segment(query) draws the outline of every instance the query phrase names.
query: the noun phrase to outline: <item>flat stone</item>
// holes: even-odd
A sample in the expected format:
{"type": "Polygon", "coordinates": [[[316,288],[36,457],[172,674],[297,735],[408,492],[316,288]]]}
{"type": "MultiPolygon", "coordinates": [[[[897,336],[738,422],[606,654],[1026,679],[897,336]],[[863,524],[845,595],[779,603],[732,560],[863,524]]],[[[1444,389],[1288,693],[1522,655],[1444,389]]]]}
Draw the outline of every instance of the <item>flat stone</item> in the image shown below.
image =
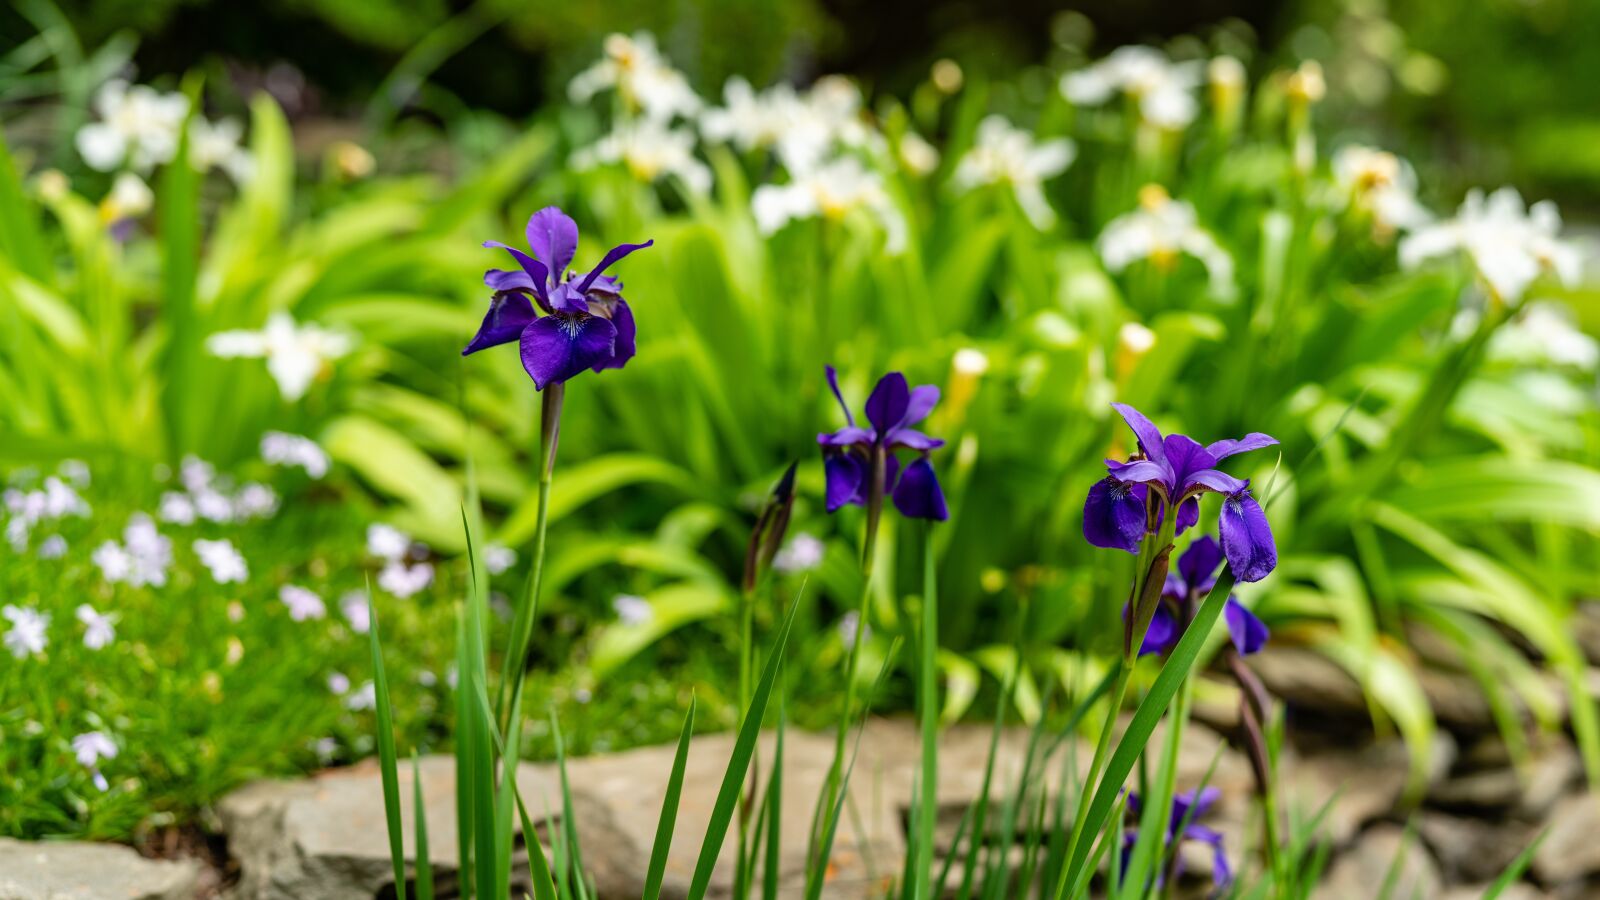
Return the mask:
{"type": "Polygon", "coordinates": [[[1491,881],[1498,877],[1533,840],[1538,830],[1536,825],[1511,820],[1495,821],[1477,818],[1460,817],[1427,810],[1419,819],[1418,830],[1439,863],[1443,875],[1450,881],[1491,881]]]}
{"type": "Polygon", "coordinates": [[[1525,768],[1520,772],[1513,767],[1498,738],[1479,742],[1462,760],[1467,771],[1453,774],[1429,790],[1428,800],[1435,805],[1454,810],[1507,812],[1523,818],[1543,818],[1551,808],[1582,776],[1582,763],[1575,747],[1564,735],[1547,735],[1531,746],[1525,768]]]}
{"type": "Polygon", "coordinates": [[[1531,870],[1538,880],[1545,885],[1557,885],[1583,878],[1600,872],[1600,826],[1600,797],[1592,793],[1581,793],[1563,798],[1557,803],[1550,817],[1546,837],[1534,855],[1531,870]]]}
{"type": "Polygon", "coordinates": [[[1385,884],[1398,860],[1398,871],[1388,896],[1399,898],[1439,896],[1441,880],[1436,864],[1415,834],[1408,841],[1402,828],[1386,823],[1377,825],[1362,834],[1351,848],[1336,858],[1323,880],[1312,892],[1312,900],[1348,900],[1352,898],[1377,896],[1378,889],[1385,884]]]}
{"type": "Polygon", "coordinates": [[[1305,707],[1323,714],[1368,715],[1368,708],[1360,685],[1348,672],[1324,655],[1303,647],[1269,645],[1246,659],[1247,663],[1262,681],[1267,690],[1291,705],[1305,707]]]}
{"type": "MultiPolygon", "coordinates": [[[[370,760],[352,767],[327,771],[301,781],[261,781],[224,796],[215,809],[229,840],[229,850],[240,866],[239,899],[251,900],[369,900],[393,881],[380,771],[376,761],[370,760]]],[[[440,885],[453,884],[457,866],[454,759],[448,756],[429,756],[419,760],[431,866],[440,885]]],[[[537,766],[525,765],[518,769],[518,784],[532,817],[541,820],[546,798],[559,797],[559,782],[537,766]]],[[[398,774],[408,862],[414,859],[411,765],[402,764],[398,774]]]]}
{"type": "MultiPolygon", "coordinates": [[[[1526,882],[1514,882],[1506,887],[1498,896],[1498,900],[1548,900],[1549,894],[1526,882]]],[[[1441,895],[1440,900],[1482,900],[1488,893],[1494,882],[1488,882],[1479,884],[1456,886],[1448,889],[1441,895]]]]}
{"type": "Polygon", "coordinates": [[[192,900],[197,891],[198,867],[191,861],[146,860],[129,847],[113,844],[61,841],[32,842],[0,838],[0,900],[192,900]]]}
{"type": "MultiPolygon", "coordinates": [[[[1388,815],[1402,804],[1410,774],[1410,758],[1403,740],[1387,737],[1357,746],[1331,746],[1285,751],[1280,760],[1279,781],[1287,803],[1307,819],[1332,800],[1322,824],[1322,834],[1337,847],[1349,843],[1366,824],[1388,815]]],[[[1435,735],[1423,786],[1435,783],[1448,771],[1455,756],[1455,743],[1446,732],[1435,735]]]]}

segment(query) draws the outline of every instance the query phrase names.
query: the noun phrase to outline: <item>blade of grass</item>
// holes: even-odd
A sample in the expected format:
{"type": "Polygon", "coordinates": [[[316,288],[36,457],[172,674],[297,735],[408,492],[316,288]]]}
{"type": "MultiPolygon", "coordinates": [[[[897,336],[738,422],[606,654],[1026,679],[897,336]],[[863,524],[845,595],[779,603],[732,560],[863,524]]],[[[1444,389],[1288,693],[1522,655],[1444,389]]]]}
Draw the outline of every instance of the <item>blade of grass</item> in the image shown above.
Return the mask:
{"type": "Polygon", "coordinates": [[[677,815],[695,715],[695,700],[693,695],[684,721],[659,820],[646,879],[643,900],[657,900],[660,894],[677,815]]]}
{"type": "Polygon", "coordinates": [[[924,595],[922,599],[921,658],[918,668],[918,703],[921,720],[921,767],[917,806],[917,824],[912,854],[915,864],[910,873],[913,879],[910,895],[918,900],[930,900],[933,872],[934,836],[937,812],[938,738],[937,728],[939,711],[936,661],[938,644],[938,607],[932,522],[928,522],[924,530],[923,552],[924,560],[924,595]]]}
{"type": "MultiPolygon", "coordinates": [[[[1140,704],[1111,757],[1093,795],[1083,833],[1093,835],[1105,830],[1113,807],[1124,783],[1158,723],[1196,662],[1199,653],[1223,609],[1227,597],[1235,582],[1231,571],[1225,570],[1220,576],[1161,670],[1147,695],[1140,704]]],[[[1088,866],[1089,847],[1086,841],[1080,842],[1069,858],[1055,893],[1055,897],[1074,896],[1087,885],[1092,868],[1088,866]]]]}
{"type": "MultiPolygon", "coordinates": [[[[515,778],[512,777],[506,783],[512,797],[522,826],[525,846],[528,850],[529,862],[532,875],[535,900],[557,900],[557,890],[540,842],[528,814],[515,778]]],[[[504,756],[505,743],[491,721],[490,738],[504,756]]],[[[483,715],[492,720],[492,712],[489,708],[487,694],[480,697],[483,715]]]]}
{"type": "Polygon", "coordinates": [[[1533,856],[1548,835],[1548,830],[1544,830],[1518,855],[1496,879],[1484,893],[1483,900],[1496,900],[1506,889],[1519,880],[1531,863],[1533,856]]]}
{"type": "Polygon", "coordinates": [[[721,846],[725,839],[756,743],[797,610],[801,604],[797,595],[777,635],[741,728],[715,804],[688,893],[689,900],[698,900],[706,895],[721,846]]]}
{"type": "MultiPolygon", "coordinates": [[[[434,900],[434,885],[431,863],[419,757],[414,749],[412,756],[413,780],[413,803],[415,838],[415,892],[416,900],[434,900]]],[[[403,891],[397,888],[397,896],[404,898],[403,891]]]]}
{"type": "Polygon", "coordinates": [[[786,705],[780,693],[776,730],[774,757],[771,776],[768,787],[767,807],[768,819],[763,878],[763,900],[777,900],[780,869],[782,806],[782,791],[786,721],[786,705]]]}
{"type": "Polygon", "coordinates": [[[406,873],[396,755],[390,699],[380,646],[378,618],[369,583],[367,593],[369,621],[369,644],[372,661],[377,724],[377,737],[385,812],[397,900],[406,899],[406,873]]]}

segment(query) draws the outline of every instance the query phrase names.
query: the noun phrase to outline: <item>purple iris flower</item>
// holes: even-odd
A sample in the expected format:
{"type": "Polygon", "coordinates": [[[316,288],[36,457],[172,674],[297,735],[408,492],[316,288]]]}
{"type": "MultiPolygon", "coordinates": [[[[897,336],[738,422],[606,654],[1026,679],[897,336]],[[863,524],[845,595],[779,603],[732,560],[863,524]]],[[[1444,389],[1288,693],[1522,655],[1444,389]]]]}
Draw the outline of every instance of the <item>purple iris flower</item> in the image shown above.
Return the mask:
{"type": "Polygon", "coordinates": [[[830,365],[826,369],[828,383],[846,418],[847,426],[835,432],[819,434],[818,441],[823,451],[827,486],[826,491],[827,510],[831,513],[846,505],[868,505],[871,499],[873,460],[877,454],[883,454],[884,474],[883,491],[891,494],[895,505],[906,517],[944,521],[948,518],[947,505],[928,454],[945,443],[912,428],[928,416],[940,398],[940,390],[931,384],[910,388],[902,372],[890,372],[881,378],[866,402],[865,412],[870,428],[859,427],[838,386],[836,370],[830,365]],[[919,454],[901,471],[894,451],[904,448],[919,454]]]}
{"type": "MultiPolygon", "coordinates": [[[[1206,535],[1195,540],[1179,558],[1176,571],[1168,573],[1161,600],[1149,625],[1138,655],[1168,654],[1181,638],[1184,630],[1180,616],[1206,596],[1215,584],[1217,570],[1223,559],[1222,549],[1213,537],[1206,535]]],[[[1227,599],[1223,614],[1234,646],[1240,655],[1257,653],[1269,639],[1269,629],[1231,594],[1227,599]]]]}
{"type": "Polygon", "coordinates": [[[1113,404],[1138,438],[1138,454],[1126,462],[1107,460],[1108,475],[1091,487],[1084,506],[1083,531],[1091,545],[1138,553],[1145,534],[1158,526],[1170,508],[1176,507],[1176,534],[1181,534],[1199,521],[1199,495],[1210,492],[1224,495],[1220,519],[1221,547],[1238,582],[1257,582],[1271,572],[1277,561],[1276,546],[1265,513],[1249,491],[1249,480],[1233,477],[1215,468],[1222,460],[1236,454],[1277,444],[1278,440],[1261,433],[1252,433],[1239,440],[1221,440],[1205,446],[1182,434],[1163,435],[1145,416],[1126,404],[1113,404]]]}
{"type": "MultiPolygon", "coordinates": [[[[1194,840],[1210,845],[1213,852],[1212,876],[1216,887],[1224,887],[1232,881],[1232,875],[1223,846],[1223,837],[1220,832],[1199,823],[1199,819],[1207,813],[1220,796],[1220,789],[1208,787],[1198,792],[1188,791],[1174,797],[1166,834],[1166,844],[1175,845],[1184,840],[1194,840]]],[[[1123,851],[1124,870],[1137,838],[1137,829],[1131,829],[1124,834],[1123,851]]],[[[1129,793],[1128,808],[1135,816],[1140,815],[1141,801],[1138,793],[1129,793]]],[[[1182,875],[1182,855],[1175,855],[1174,875],[1182,875]]]]}
{"type": "Polygon", "coordinates": [[[592,270],[581,276],[569,269],[576,252],[579,234],[575,221],[554,205],[535,212],[526,226],[526,238],[532,255],[500,242],[486,241],[483,246],[506,249],[519,264],[519,270],[488,269],[483,280],[495,291],[480,329],[462,353],[467,355],[489,347],[518,341],[523,365],[538,389],[564,382],[587,369],[594,371],[622,367],[635,354],[635,323],[630,308],[620,293],[622,283],[603,271],[636,250],[651,246],[653,242],[617,245],[592,270]]]}

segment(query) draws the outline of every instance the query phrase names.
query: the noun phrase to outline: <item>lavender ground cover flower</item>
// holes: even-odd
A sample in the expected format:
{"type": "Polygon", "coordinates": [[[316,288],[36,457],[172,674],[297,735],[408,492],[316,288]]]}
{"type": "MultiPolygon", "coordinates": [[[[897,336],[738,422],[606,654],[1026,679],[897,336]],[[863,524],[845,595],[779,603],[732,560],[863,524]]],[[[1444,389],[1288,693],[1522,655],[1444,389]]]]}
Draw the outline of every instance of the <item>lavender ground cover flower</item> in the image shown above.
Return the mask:
{"type": "Polygon", "coordinates": [[[867,400],[865,410],[870,428],[859,427],[839,388],[836,370],[830,365],[826,369],[829,385],[845,416],[847,425],[837,431],[817,435],[825,460],[827,509],[831,513],[846,505],[870,506],[874,499],[874,461],[881,456],[883,468],[882,493],[892,496],[895,506],[907,517],[942,521],[948,518],[947,505],[928,454],[945,443],[912,427],[927,417],[939,400],[940,390],[931,384],[910,388],[902,372],[891,372],[882,377],[867,400]],[[902,470],[894,451],[905,448],[919,454],[902,470]]]}
{"type": "Polygon", "coordinates": [[[1236,454],[1277,444],[1278,440],[1256,431],[1236,440],[1220,440],[1205,446],[1182,434],[1163,435],[1150,420],[1129,405],[1113,404],[1137,437],[1138,451],[1128,462],[1107,459],[1108,475],[1091,488],[1085,502],[1083,525],[1084,537],[1094,546],[1138,553],[1145,535],[1159,528],[1164,516],[1176,508],[1175,534],[1181,534],[1199,521],[1199,496],[1207,492],[1224,495],[1219,525],[1223,553],[1238,582],[1259,582],[1276,567],[1277,555],[1274,539],[1265,513],[1250,492],[1248,479],[1239,479],[1215,468],[1221,461],[1236,454]]]}
{"type": "Polygon", "coordinates": [[[635,352],[635,322],[630,308],[621,295],[622,281],[603,272],[631,253],[654,243],[620,244],[610,250],[595,267],[581,277],[569,268],[576,254],[579,232],[575,222],[556,206],[541,209],[530,218],[525,231],[531,255],[501,242],[487,241],[483,246],[503,248],[519,263],[519,270],[488,269],[484,281],[495,291],[479,331],[463,351],[463,356],[513,341],[518,343],[523,365],[539,390],[564,382],[587,369],[597,372],[623,367],[635,352]]]}
{"type": "MultiPolygon", "coordinates": [[[[1213,537],[1206,535],[1194,541],[1179,558],[1176,571],[1168,574],[1161,598],[1146,633],[1138,655],[1168,654],[1183,635],[1189,611],[1209,593],[1216,582],[1217,571],[1224,558],[1221,547],[1213,537]]],[[[1264,646],[1269,636],[1268,628],[1231,594],[1227,599],[1223,614],[1234,647],[1242,656],[1256,653],[1264,646]]]]}

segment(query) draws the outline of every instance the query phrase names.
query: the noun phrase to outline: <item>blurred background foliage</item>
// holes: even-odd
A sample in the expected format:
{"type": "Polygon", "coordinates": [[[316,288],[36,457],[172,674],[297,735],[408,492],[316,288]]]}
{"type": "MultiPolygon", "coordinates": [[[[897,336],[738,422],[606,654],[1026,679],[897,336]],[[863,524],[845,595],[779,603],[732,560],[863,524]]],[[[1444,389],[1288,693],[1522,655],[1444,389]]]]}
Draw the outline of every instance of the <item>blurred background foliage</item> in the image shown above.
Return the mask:
{"type": "MultiPolygon", "coordinates": [[[[792,686],[800,722],[838,689],[839,615],[858,594],[854,514],[824,515],[814,433],[840,425],[820,372],[831,361],[855,406],[886,368],[946,390],[929,430],[950,441],[938,460],[955,516],[938,538],[950,714],[990,700],[1022,661],[1016,705],[1037,715],[1042,681],[1078,682],[1112,643],[1132,560],[1085,546],[1078,529],[1084,491],[1127,439],[1107,408],[1117,398],[1205,441],[1266,430],[1283,449],[1230,465],[1269,495],[1283,563],[1274,579],[1242,592],[1286,644],[1311,646],[1350,670],[1423,760],[1435,723],[1417,674],[1432,665],[1477,682],[1503,731],[1571,725],[1600,773],[1600,734],[1583,680],[1590,665],[1567,625],[1575,604],[1600,595],[1600,425],[1593,363],[1488,353],[1460,307],[1483,300],[1466,265],[1400,270],[1392,230],[1362,219],[1326,152],[1356,139],[1403,152],[1417,163],[1420,199],[1447,218],[1468,186],[1514,183],[1532,200],[1554,195],[1578,231],[1600,192],[1600,111],[1596,4],[1545,0],[1481,4],[1468,16],[1439,3],[1095,3],[729,2],[539,4],[285,0],[252,4],[19,0],[0,13],[0,250],[0,463],[75,456],[169,464],[192,452],[226,467],[250,459],[268,427],[312,435],[334,457],[342,487],[449,558],[461,549],[460,514],[470,454],[497,542],[525,550],[533,531],[538,401],[512,352],[458,357],[484,309],[485,239],[512,240],[533,208],[559,203],[583,226],[580,265],[611,243],[657,240],[619,268],[639,320],[639,355],[624,370],[574,381],[563,422],[537,665],[622,722],[604,687],[691,682],[725,724],[731,655],[735,583],[753,508],[790,459],[803,460],[793,531],[817,537],[792,686]],[[769,153],[688,137],[711,191],[621,165],[575,164],[608,130],[634,124],[611,94],[573,103],[566,87],[613,32],[650,31],[710,105],[735,72],[760,85],[841,72],[859,79],[868,100],[841,117],[874,137],[842,155],[863,165],[910,236],[896,255],[872,209],[760,228],[751,193],[797,181],[769,153]],[[106,200],[113,176],[85,167],[72,142],[101,83],[133,72],[137,82],[189,93],[205,117],[245,122],[254,173],[237,185],[171,161],[153,177],[154,205],[120,234],[106,200]],[[1129,105],[1071,108],[1056,81],[1129,41],[1160,44],[1179,61],[1234,56],[1256,77],[1233,93],[1231,119],[1208,92],[1189,130],[1156,134],[1129,105]],[[1002,184],[960,188],[953,175],[989,112],[1009,115],[1028,142],[1073,137],[1077,161],[1041,180],[1053,221],[1040,226],[1002,184]],[[285,398],[258,360],[221,359],[204,350],[208,334],[260,327],[279,312],[359,338],[300,398],[285,398]],[[1234,260],[1230,291],[1216,291],[1200,262],[1176,256],[1112,268],[1092,238],[1130,209],[1174,209],[1146,183],[1163,183],[1234,260]],[[1291,74],[1303,59],[1319,59],[1328,85],[1319,105],[1291,74]],[[645,623],[622,621],[616,597],[642,597],[654,612],[645,623]],[[934,165],[912,164],[907,135],[926,137],[934,165]],[[1441,634],[1453,657],[1410,639],[1419,626],[1441,634]]],[[[1568,304],[1589,336],[1600,329],[1595,287],[1544,279],[1535,298],[1568,304]]],[[[886,575],[915,585],[915,542],[889,533],[886,575]]],[[[906,621],[889,589],[873,623],[890,636],[906,621]]],[[[670,737],[671,715],[659,734],[597,735],[595,746],[670,737]]],[[[910,682],[891,680],[886,708],[904,707],[910,682]]],[[[442,588],[416,605],[454,603],[442,588]]]]}

